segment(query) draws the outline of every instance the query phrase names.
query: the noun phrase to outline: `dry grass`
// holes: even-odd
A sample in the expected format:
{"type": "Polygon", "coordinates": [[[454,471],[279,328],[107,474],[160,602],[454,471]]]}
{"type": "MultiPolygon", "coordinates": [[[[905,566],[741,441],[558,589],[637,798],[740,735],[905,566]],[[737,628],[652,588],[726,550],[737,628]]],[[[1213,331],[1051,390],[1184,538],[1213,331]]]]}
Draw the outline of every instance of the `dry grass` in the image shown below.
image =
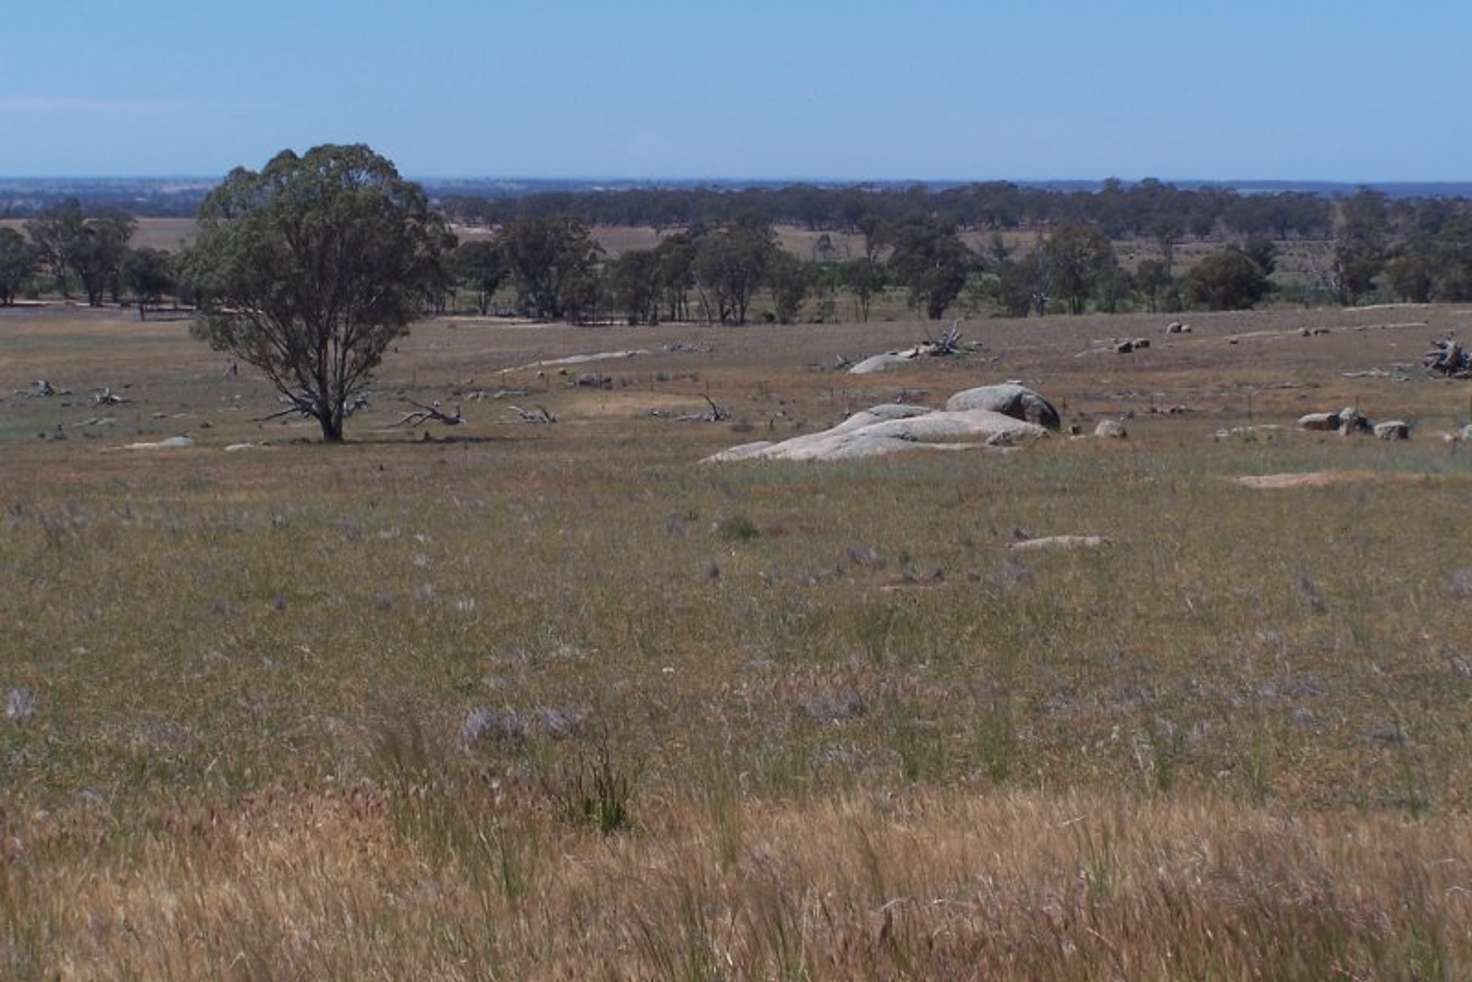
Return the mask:
{"type": "Polygon", "coordinates": [[[1462,817],[1415,824],[1387,816],[1299,818],[1216,803],[1123,802],[1107,797],[1038,794],[845,796],[796,807],[745,802],[714,788],[647,827],[614,839],[564,827],[494,785],[445,794],[431,783],[314,797],[276,792],[248,801],[237,812],[163,821],[120,842],[104,838],[84,854],[44,842],[18,848],[0,873],[0,934],[8,977],[58,974],[71,978],[781,978],[1174,979],[1187,978],[1458,978],[1471,963],[1472,829],[1462,817]]]}
{"type": "Polygon", "coordinates": [[[1464,632],[1472,581],[1461,527],[1472,484],[1466,452],[1432,435],[1465,419],[1465,384],[1341,375],[1414,359],[1426,337],[1466,323],[1459,309],[1280,312],[1194,317],[1195,334],[1165,339],[1163,315],[963,324],[982,352],[860,378],[820,367],[916,339],[918,324],[733,329],[524,327],[474,319],[419,325],[388,362],[371,410],[351,421],[349,446],[322,449],[303,424],[253,424],[275,405],[267,387],[186,338],[183,326],[56,306],[0,316],[0,694],[26,689],[35,712],[0,721],[2,974],[24,977],[996,977],[1043,978],[1466,977],[1472,655],[1464,632]],[[968,384],[1024,377],[1082,422],[1134,412],[1126,442],[1055,439],[1018,455],[912,455],[870,463],[701,466],[692,462],[731,443],[827,426],[849,410],[906,395],[935,405],[968,384]],[[1370,416],[1409,418],[1417,434],[1407,445],[1298,433],[1215,441],[1216,429],[1357,404],[1370,416]],[[653,354],[574,368],[613,375],[608,390],[501,368],[579,352],[631,348],[653,354]],[[463,404],[470,423],[426,442],[395,428],[399,394],[463,404]],[[1017,558],[1007,550],[1015,532],[1108,535],[1110,550],[1017,558]],[[474,391],[525,387],[562,422],[530,427],[474,391]],[[1262,492],[1225,478],[1298,472],[1353,472],[1357,480],[1262,492]],[[704,409],[707,391],[734,423],[674,423],[647,409],[704,409]],[[1083,353],[1098,338],[1150,334],[1154,346],[1131,356],[1083,353]],[[110,448],[184,431],[198,441],[191,450],[131,453],[110,448]],[[39,376],[75,393],[47,399],[8,395],[39,376]],[[98,408],[87,393],[106,385],[134,401],[98,408]],[[224,454],[224,444],[265,439],[272,449],[224,454]],[[676,340],[709,352],[659,351],[676,340]]]}

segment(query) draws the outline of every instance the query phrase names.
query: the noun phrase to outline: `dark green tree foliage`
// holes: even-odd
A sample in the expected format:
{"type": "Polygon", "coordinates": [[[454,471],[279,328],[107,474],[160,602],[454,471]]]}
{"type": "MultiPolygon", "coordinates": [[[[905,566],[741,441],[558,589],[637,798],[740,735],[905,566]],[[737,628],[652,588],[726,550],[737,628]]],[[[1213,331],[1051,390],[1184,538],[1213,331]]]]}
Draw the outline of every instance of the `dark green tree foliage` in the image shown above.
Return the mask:
{"type": "Polygon", "coordinates": [[[559,298],[562,315],[570,324],[587,324],[598,320],[606,302],[607,291],[604,272],[598,265],[589,263],[563,276],[561,282],[559,298]]]}
{"type": "Polygon", "coordinates": [[[69,277],[75,274],[84,237],[85,218],[80,202],[74,197],[45,210],[41,215],[25,223],[26,232],[36,250],[39,261],[55,279],[58,290],[64,298],[70,298],[69,277]]]}
{"type": "Polygon", "coordinates": [[[669,320],[689,320],[688,298],[689,292],[695,285],[695,271],[696,248],[688,234],[678,233],[664,238],[654,250],[657,281],[667,307],[669,320]]]}
{"type": "Polygon", "coordinates": [[[1050,278],[1049,283],[1053,292],[1067,301],[1070,314],[1082,314],[1086,308],[1088,299],[1106,276],[1112,276],[1117,263],[1109,238],[1098,228],[1081,225],[1066,225],[1054,231],[1045,242],[1043,248],[1050,278]]]}
{"type": "Polygon", "coordinates": [[[866,257],[853,260],[842,266],[842,280],[853,296],[861,321],[868,322],[873,298],[884,290],[887,283],[887,271],[885,265],[872,258],[866,257]]]}
{"type": "Polygon", "coordinates": [[[654,250],[632,250],[623,254],[609,266],[608,277],[611,301],[615,308],[623,313],[629,324],[658,324],[661,293],[659,258],[654,250]]]}
{"type": "Polygon", "coordinates": [[[20,233],[10,228],[0,228],[0,305],[12,305],[17,293],[34,272],[38,264],[37,252],[20,233]]]}
{"type": "Polygon", "coordinates": [[[1278,248],[1271,240],[1258,236],[1248,238],[1242,247],[1242,251],[1257,264],[1265,276],[1271,276],[1277,268],[1278,248]]]}
{"type": "Polygon", "coordinates": [[[449,268],[455,280],[470,290],[474,296],[477,309],[482,316],[488,315],[492,301],[496,292],[507,277],[508,271],[503,249],[499,242],[483,239],[464,242],[458,245],[450,257],[449,268]]]}
{"type": "Polygon", "coordinates": [[[518,218],[505,227],[500,238],[509,270],[517,288],[523,313],[536,318],[549,320],[563,317],[570,299],[581,303],[589,297],[587,276],[595,269],[601,251],[580,219],[563,216],[518,218]]]}
{"type": "Polygon", "coordinates": [[[1342,202],[1340,226],[1337,231],[1332,269],[1334,288],[1340,303],[1353,304],[1361,297],[1373,291],[1375,278],[1383,269],[1390,229],[1388,212],[1384,194],[1367,189],[1362,189],[1342,202]]]}
{"type": "Polygon", "coordinates": [[[209,194],[200,212],[201,233],[189,256],[187,277],[203,291],[205,304],[193,330],[196,336],[260,369],[302,412],[318,420],[325,441],[341,441],[345,411],[351,397],[369,385],[386,349],[422,311],[431,285],[442,281],[445,254],[455,243],[442,217],[431,209],[421,187],[400,177],[392,162],[362,145],[323,145],[300,156],[289,150],[276,155],[260,173],[239,167],[209,194]]]}
{"type": "Polygon", "coordinates": [[[140,304],[158,303],[164,295],[173,293],[175,289],[175,279],[173,263],[169,254],[161,250],[149,248],[128,251],[123,263],[123,279],[140,304]]]}
{"type": "Polygon", "coordinates": [[[893,247],[889,265],[897,281],[908,288],[910,306],[924,309],[929,319],[940,319],[949,305],[958,297],[977,259],[957,235],[954,227],[943,220],[932,217],[905,223],[894,230],[892,238],[893,247]]]}
{"type": "Polygon", "coordinates": [[[128,244],[136,228],[136,219],[119,212],[111,212],[85,220],[80,240],[73,254],[75,270],[81,280],[91,306],[101,306],[104,293],[111,293],[114,303],[119,299],[122,277],[122,267],[128,253],[128,244]]]}
{"type": "Polygon", "coordinates": [[[802,304],[814,285],[814,271],[797,257],[785,252],[779,252],[772,259],[769,276],[777,321],[782,324],[791,324],[796,320],[802,304]]]}
{"type": "Polygon", "coordinates": [[[1165,294],[1173,281],[1165,262],[1161,260],[1148,259],[1141,261],[1135,272],[1134,281],[1136,290],[1145,300],[1150,312],[1156,312],[1160,298],[1165,294]]]}
{"type": "Polygon", "coordinates": [[[1006,259],[997,266],[996,298],[1000,312],[1011,317],[1026,317],[1033,308],[1036,290],[1037,262],[1033,256],[1026,256],[1019,260],[1006,259]]]}
{"type": "Polygon", "coordinates": [[[1385,274],[1393,293],[1402,301],[1423,303],[1431,299],[1433,284],[1431,266],[1426,257],[1425,250],[1417,248],[1397,256],[1386,263],[1385,274]]]}
{"type": "Polygon", "coordinates": [[[720,323],[745,324],[751,299],[765,279],[777,250],[775,234],[770,227],[752,220],[744,220],[700,238],[695,259],[696,279],[706,303],[720,323]]]}
{"type": "Polygon", "coordinates": [[[1185,277],[1185,287],[1188,300],[1194,305],[1216,310],[1248,309],[1264,298],[1272,287],[1263,269],[1240,248],[1229,247],[1206,255],[1185,277]]]}

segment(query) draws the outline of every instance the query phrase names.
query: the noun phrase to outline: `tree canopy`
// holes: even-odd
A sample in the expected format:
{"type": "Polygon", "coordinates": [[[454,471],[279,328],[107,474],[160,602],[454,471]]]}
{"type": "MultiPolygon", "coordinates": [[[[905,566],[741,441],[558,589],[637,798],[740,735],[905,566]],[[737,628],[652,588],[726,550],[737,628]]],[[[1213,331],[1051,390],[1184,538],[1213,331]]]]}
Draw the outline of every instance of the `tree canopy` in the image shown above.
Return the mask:
{"type": "Polygon", "coordinates": [[[318,421],[325,441],[341,441],[348,400],[368,386],[387,348],[423,310],[430,287],[442,280],[442,260],[454,241],[442,217],[431,209],[421,187],[400,177],[392,162],[363,145],[322,145],[300,156],[289,149],[277,155],[259,172],[237,167],[206,199],[200,214],[201,234],[189,257],[188,278],[202,289],[204,305],[193,332],[217,350],[227,351],[259,369],[302,413],[318,421]]]}

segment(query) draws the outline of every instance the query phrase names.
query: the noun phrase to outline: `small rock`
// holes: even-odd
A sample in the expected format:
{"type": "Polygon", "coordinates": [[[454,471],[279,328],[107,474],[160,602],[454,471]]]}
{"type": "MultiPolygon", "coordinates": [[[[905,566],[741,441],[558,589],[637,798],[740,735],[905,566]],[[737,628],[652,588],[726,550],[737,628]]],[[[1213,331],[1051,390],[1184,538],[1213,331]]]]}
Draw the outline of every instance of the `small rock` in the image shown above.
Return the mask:
{"type": "Polygon", "coordinates": [[[1115,353],[1120,354],[1127,354],[1132,353],[1135,349],[1135,343],[1129,339],[1115,344],[1114,349],[1115,353]]]}
{"type": "Polygon", "coordinates": [[[35,715],[36,709],[36,701],[32,692],[26,688],[12,688],[7,694],[5,715],[8,720],[22,723],[27,721],[35,715]]]}
{"type": "Polygon", "coordinates": [[[1362,415],[1354,407],[1346,407],[1337,414],[1339,432],[1343,435],[1352,435],[1373,432],[1373,426],[1369,419],[1362,415]]]}
{"type": "Polygon", "coordinates": [[[1299,418],[1297,426],[1301,429],[1315,431],[1336,431],[1339,427],[1339,413],[1310,413],[1299,418]]]}
{"type": "Polygon", "coordinates": [[[801,700],[800,705],[806,714],[816,722],[825,723],[837,723],[861,716],[867,711],[866,703],[860,694],[852,689],[844,689],[834,692],[819,693],[801,700]]]}
{"type": "Polygon", "coordinates": [[[1133,339],[1132,344],[1136,350],[1142,350],[1150,347],[1150,339],[1141,337],[1133,339]]]}
{"type": "Polygon", "coordinates": [[[1368,740],[1389,745],[1405,745],[1408,741],[1408,734],[1397,724],[1388,724],[1371,728],[1365,732],[1365,736],[1368,740]]]}
{"type": "Polygon", "coordinates": [[[1092,535],[1059,535],[1018,541],[1009,544],[1008,549],[1015,552],[1056,551],[1069,551],[1081,549],[1094,549],[1112,545],[1112,540],[1104,536],[1092,535]]]}
{"type": "Polygon", "coordinates": [[[1405,440],[1409,438],[1409,425],[1403,421],[1397,420],[1391,420],[1375,424],[1373,431],[1376,438],[1383,440],[1405,440]]]}
{"type": "Polygon", "coordinates": [[[1127,431],[1123,424],[1116,420],[1106,419],[1099,422],[1095,428],[1094,437],[1114,439],[1127,439],[1127,431]]]}

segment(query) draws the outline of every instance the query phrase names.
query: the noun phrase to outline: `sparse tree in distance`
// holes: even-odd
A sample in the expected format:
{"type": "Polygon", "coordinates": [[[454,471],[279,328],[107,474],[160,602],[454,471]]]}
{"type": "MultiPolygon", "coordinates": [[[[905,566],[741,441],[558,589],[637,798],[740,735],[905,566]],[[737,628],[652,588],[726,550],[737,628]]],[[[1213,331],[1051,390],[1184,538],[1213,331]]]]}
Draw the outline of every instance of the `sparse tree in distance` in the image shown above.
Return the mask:
{"type": "Polygon", "coordinates": [[[975,256],[960,239],[952,225],[938,218],[932,217],[905,223],[893,232],[893,250],[888,262],[898,281],[908,287],[910,306],[924,309],[929,319],[938,320],[960,293],[975,262],[975,256]]]}
{"type": "Polygon", "coordinates": [[[423,310],[428,286],[442,278],[444,254],[455,245],[453,236],[418,185],[401,178],[391,161],[363,145],[322,145],[300,156],[289,149],[277,155],[259,172],[237,167],[205,200],[200,213],[201,233],[189,255],[187,277],[204,291],[204,305],[192,331],[198,337],[258,368],[300,411],[318,421],[325,442],[340,442],[348,400],[369,385],[385,351],[423,310]]]}
{"type": "Polygon", "coordinates": [[[101,306],[104,293],[110,293],[114,303],[120,299],[123,263],[127,256],[129,243],[137,225],[136,219],[121,212],[111,211],[85,220],[81,240],[75,255],[75,266],[91,306],[101,306]]]}
{"type": "Polygon", "coordinates": [[[450,269],[458,282],[467,286],[473,292],[477,309],[481,316],[488,316],[495,293],[507,277],[507,267],[503,250],[499,242],[485,239],[465,241],[458,245],[450,257],[450,269]]]}
{"type": "Polygon", "coordinates": [[[146,305],[150,303],[158,304],[165,294],[172,293],[175,288],[175,279],[171,257],[164,251],[147,247],[129,251],[123,263],[123,277],[138,302],[140,320],[144,318],[146,305]]]}
{"type": "Polygon", "coordinates": [[[773,256],[768,274],[772,292],[777,322],[788,325],[795,321],[802,304],[811,290],[813,283],[811,272],[806,264],[795,256],[786,252],[779,252],[773,256]]]}
{"type": "Polygon", "coordinates": [[[654,250],[657,281],[668,310],[668,319],[672,321],[689,319],[688,294],[695,281],[694,269],[696,250],[691,237],[683,233],[676,233],[661,240],[654,250]]]}
{"type": "Polygon", "coordinates": [[[1147,302],[1148,310],[1152,313],[1156,312],[1159,298],[1170,286],[1172,278],[1164,260],[1147,259],[1140,262],[1136,270],[1134,278],[1136,290],[1147,302]]]}
{"type": "Polygon", "coordinates": [[[1433,282],[1429,263],[1420,251],[1410,251],[1397,256],[1387,263],[1385,269],[1386,277],[1393,292],[1401,301],[1423,303],[1430,299],[1433,282]]]}
{"type": "Polygon", "coordinates": [[[20,233],[10,228],[0,228],[0,305],[12,305],[16,294],[35,271],[37,264],[37,252],[20,233]]]}
{"type": "Polygon", "coordinates": [[[504,228],[500,238],[509,270],[517,287],[523,313],[538,319],[551,320],[564,316],[566,300],[575,297],[586,300],[586,282],[581,281],[577,289],[565,288],[572,280],[580,278],[595,266],[601,251],[580,219],[565,216],[549,217],[527,216],[514,220],[504,228]]]}
{"type": "Polygon", "coordinates": [[[1261,267],[1240,248],[1230,246],[1205,256],[1184,277],[1187,298],[1193,305],[1204,306],[1213,310],[1234,310],[1251,308],[1269,292],[1271,284],[1261,267]]]}
{"type": "Polygon", "coordinates": [[[628,324],[657,324],[660,301],[659,259],[654,250],[631,250],[618,257],[609,267],[609,286],[613,306],[624,313],[628,324]]]}
{"type": "Polygon", "coordinates": [[[715,318],[722,323],[745,324],[749,305],[756,290],[765,280],[777,248],[775,234],[769,226],[752,219],[746,219],[702,237],[698,248],[695,263],[696,279],[709,308],[713,303],[715,318]]]}
{"type": "Polygon", "coordinates": [[[866,323],[869,319],[873,297],[884,290],[887,280],[887,275],[885,266],[871,258],[865,257],[846,262],[843,267],[843,281],[853,296],[859,315],[859,319],[866,323]]]}
{"type": "Polygon", "coordinates": [[[40,262],[55,279],[58,291],[65,300],[69,298],[69,276],[75,272],[83,242],[85,218],[80,201],[70,198],[47,209],[38,216],[25,223],[26,232],[35,248],[40,262]]]}
{"type": "Polygon", "coordinates": [[[1070,313],[1076,315],[1084,312],[1088,300],[1100,281],[1117,264],[1110,241],[1099,228],[1083,225],[1065,225],[1054,231],[1047,239],[1043,246],[1053,289],[1067,301],[1070,313]]]}

